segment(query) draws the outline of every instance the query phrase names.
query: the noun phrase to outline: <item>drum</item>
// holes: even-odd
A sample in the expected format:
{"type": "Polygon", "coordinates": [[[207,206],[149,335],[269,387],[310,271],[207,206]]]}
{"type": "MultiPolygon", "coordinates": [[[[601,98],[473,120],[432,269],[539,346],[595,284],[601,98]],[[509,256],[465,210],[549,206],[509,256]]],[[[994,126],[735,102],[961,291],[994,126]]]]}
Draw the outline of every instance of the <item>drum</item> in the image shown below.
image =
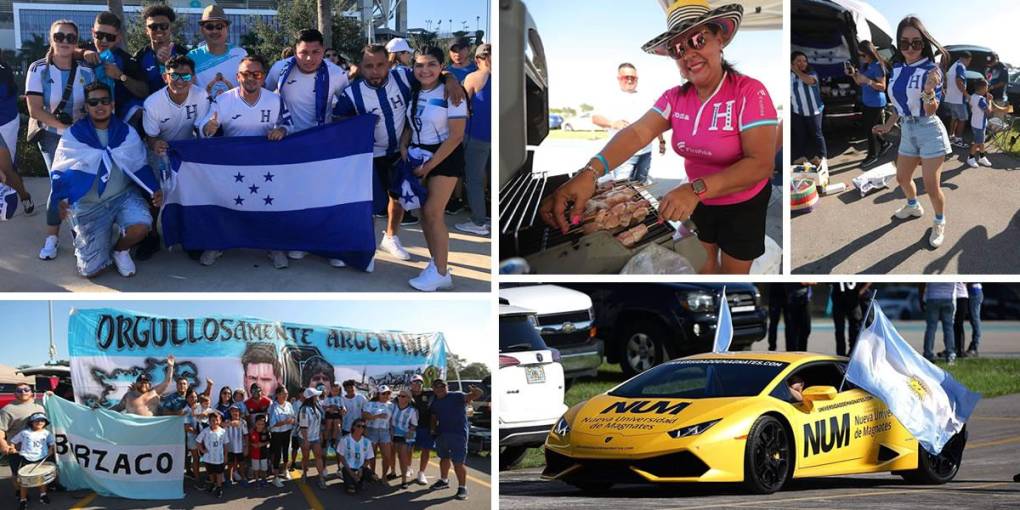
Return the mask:
{"type": "Polygon", "coordinates": [[[791,192],[790,196],[792,213],[804,213],[812,211],[819,198],[815,182],[811,179],[794,177],[791,183],[791,192]]]}
{"type": "Polygon", "coordinates": [[[33,488],[47,485],[55,481],[57,477],[57,469],[55,464],[50,462],[44,462],[29,464],[21,467],[18,472],[18,483],[23,487],[33,488]]]}

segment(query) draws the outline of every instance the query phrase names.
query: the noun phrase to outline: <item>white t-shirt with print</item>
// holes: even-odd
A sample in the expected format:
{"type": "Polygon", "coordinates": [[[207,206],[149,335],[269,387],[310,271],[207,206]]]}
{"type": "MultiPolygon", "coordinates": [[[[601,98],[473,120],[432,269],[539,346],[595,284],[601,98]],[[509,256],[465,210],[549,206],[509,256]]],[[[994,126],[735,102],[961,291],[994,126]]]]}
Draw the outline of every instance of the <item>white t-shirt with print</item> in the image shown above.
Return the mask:
{"type": "Polygon", "coordinates": [[[275,93],[264,89],[260,90],[260,95],[255,104],[250,104],[244,99],[240,88],[234,88],[213,100],[206,118],[200,122],[200,126],[205,126],[213,114],[217,114],[218,121],[223,130],[223,134],[228,137],[243,136],[266,136],[269,131],[277,127],[291,128],[289,114],[279,95],[275,93]]]}
{"type": "Polygon", "coordinates": [[[19,446],[18,451],[20,456],[31,462],[39,461],[47,457],[49,453],[49,448],[53,446],[55,441],[52,433],[48,430],[44,428],[38,431],[29,429],[24,429],[16,434],[11,438],[10,442],[19,446]]]}
{"type": "Polygon", "coordinates": [[[195,128],[201,119],[205,118],[210,107],[208,95],[203,89],[192,85],[189,90],[188,96],[182,104],[177,104],[171,99],[169,89],[165,87],[149,96],[144,102],[143,126],[147,136],[156,137],[165,141],[185,140],[195,138],[195,128]]]}
{"type": "Polygon", "coordinates": [[[445,84],[441,83],[436,87],[427,91],[421,91],[418,96],[418,102],[406,113],[412,132],[412,143],[418,145],[433,145],[440,144],[449,137],[449,131],[448,120],[453,119],[464,119],[468,118],[467,107],[467,101],[462,101],[460,105],[454,105],[445,100],[445,84]]]}
{"type": "MultiPolygon", "coordinates": [[[[314,90],[316,72],[304,73],[295,65],[284,84],[285,94],[281,94],[290,113],[294,132],[298,132],[316,126],[316,98],[314,90]]],[[[325,119],[326,123],[331,122],[333,107],[337,99],[349,85],[347,73],[331,62],[325,61],[329,75],[329,89],[326,97],[327,101],[325,119]]],[[[274,64],[267,78],[265,86],[268,90],[280,93],[277,89],[278,82],[283,66],[274,64]]]]}
{"type": "MultiPolygon", "coordinates": [[[[307,440],[310,442],[318,441],[321,435],[322,411],[315,407],[305,406],[299,409],[299,415],[298,424],[301,429],[307,429],[307,440]]],[[[303,438],[303,435],[298,436],[303,438]]]]}
{"type": "Polygon", "coordinates": [[[201,431],[195,441],[204,446],[206,453],[201,455],[201,461],[210,464],[225,464],[224,449],[224,445],[228,444],[228,437],[227,432],[222,426],[214,430],[210,427],[201,431]]]}
{"type": "Polygon", "coordinates": [[[353,470],[358,470],[363,466],[367,460],[374,458],[372,442],[368,438],[364,436],[359,440],[355,441],[352,435],[346,435],[340,442],[340,451],[338,452],[346,461],[349,468],[353,470]]]}

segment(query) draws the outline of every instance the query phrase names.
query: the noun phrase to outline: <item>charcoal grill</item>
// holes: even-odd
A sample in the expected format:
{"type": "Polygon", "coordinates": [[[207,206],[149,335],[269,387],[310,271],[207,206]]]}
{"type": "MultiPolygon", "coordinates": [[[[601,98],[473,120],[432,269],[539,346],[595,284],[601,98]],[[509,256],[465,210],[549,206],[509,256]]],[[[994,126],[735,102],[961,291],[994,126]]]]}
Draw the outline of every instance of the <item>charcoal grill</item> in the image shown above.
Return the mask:
{"type": "Polygon", "coordinates": [[[645,199],[650,203],[650,212],[642,223],[648,228],[648,233],[632,247],[624,247],[614,236],[636,225],[586,234],[578,227],[564,235],[559,229],[548,227],[537,214],[542,200],[570,178],[570,174],[550,175],[544,172],[519,172],[500,191],[500,258],[525,257],[534,273],[549,274],[574,273],[579,274],[618,273],[630,258],[643,248],[653,243],[665,243],[671,241],[676,230],[669,222],[658,223],[658,201],[646,191],[629,182],[622,185],[636,192],[636,200],[645,199]]]}

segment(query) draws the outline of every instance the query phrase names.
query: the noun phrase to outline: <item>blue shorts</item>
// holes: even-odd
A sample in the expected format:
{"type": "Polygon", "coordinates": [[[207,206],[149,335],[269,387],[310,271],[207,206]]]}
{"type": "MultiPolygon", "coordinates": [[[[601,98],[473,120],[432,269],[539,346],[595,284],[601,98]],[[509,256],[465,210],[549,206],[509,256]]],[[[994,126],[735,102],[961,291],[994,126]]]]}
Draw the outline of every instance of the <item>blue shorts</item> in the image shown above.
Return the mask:
{"type": "Polygon", "coordinates": [[[966,107],[963,103],[957,104],[949,103],[945,103],[950,112],[952,119],[964,121],[969,120],[966,107]]]}
{"type": "Polygon", "coordinates": [[[378,428],[365,428],[365,436],[374,444],[388,444],[392,442],[392,438],[390,429],[378,428]]]}
{"type": "Polygon", "coordinates": [[[130,226],[139,225],[151,226],[153,221],[149,209],[149,205],[138,188],[131,186],[118,195],[97,204],[89,204],[85,210],[77,203],[70,208],[70,222],[76,234],[74,244],[78,270],[82,276],[92,276],[112,263],[112,251],[117,240],[130,226]],[[120,235],[116,240],[111,235],[114,223],[119,227],[120,235]]]}
{"type": "Polygon", "coordinates": [[[436,446],[435,451],[440,459],[449,459],[456,464],[464,464],[467,454],[467,437],[459,434],[441,434],[435,440],[436,446]]]}
{"type": "Polygon", "coordinates": [[[924,117],[901,117],[901,131],[899,147],[898,151],[900,155],[912,157],[920,157],[924,159],[941,158],[952,152],[945,126],[938,117],[933,115],[924,117]]]}
{"type": "Polygon", "coordinates": [[[416,446],[420,449],[435,449],[435,441],[428,427],[418,427],[415,432],[415,437],[414,441],[416,446]]]}
{"type": "Polygon", "coordinates": [[[985,143],[985,129],[980,129],[972,127],[973,143],[979,145],[985,143]]]}

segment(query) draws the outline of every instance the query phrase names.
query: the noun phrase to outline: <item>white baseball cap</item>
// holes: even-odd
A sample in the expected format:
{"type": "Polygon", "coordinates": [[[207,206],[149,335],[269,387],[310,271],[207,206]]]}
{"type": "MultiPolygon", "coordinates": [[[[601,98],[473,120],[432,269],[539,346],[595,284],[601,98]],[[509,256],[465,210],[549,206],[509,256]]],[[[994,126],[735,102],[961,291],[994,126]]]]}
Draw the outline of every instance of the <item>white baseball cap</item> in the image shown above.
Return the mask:
{"type": "Polygon", "coordinates": [[[392,53],[404,51],[413,53],[413,50],[410,46],[406,39],[397,37],[399,38],[394,38],[387,42],[386,46],[385,46],[388,52],[392,53]]]}
{"type": "Polygon", "coordinates": [[[390,387],[386,385],[380,385],[377,391],[377,394],[381,394],[386,393],[391,391],[390,387]]]}
{"type": "Polygon", "coordinates": [[[303,394],[303,398],[307,399],[312,397],[314,396],[318,396],[322,394],[322,392],[316,389],[312,388],[306,388],[303,394]]]}

